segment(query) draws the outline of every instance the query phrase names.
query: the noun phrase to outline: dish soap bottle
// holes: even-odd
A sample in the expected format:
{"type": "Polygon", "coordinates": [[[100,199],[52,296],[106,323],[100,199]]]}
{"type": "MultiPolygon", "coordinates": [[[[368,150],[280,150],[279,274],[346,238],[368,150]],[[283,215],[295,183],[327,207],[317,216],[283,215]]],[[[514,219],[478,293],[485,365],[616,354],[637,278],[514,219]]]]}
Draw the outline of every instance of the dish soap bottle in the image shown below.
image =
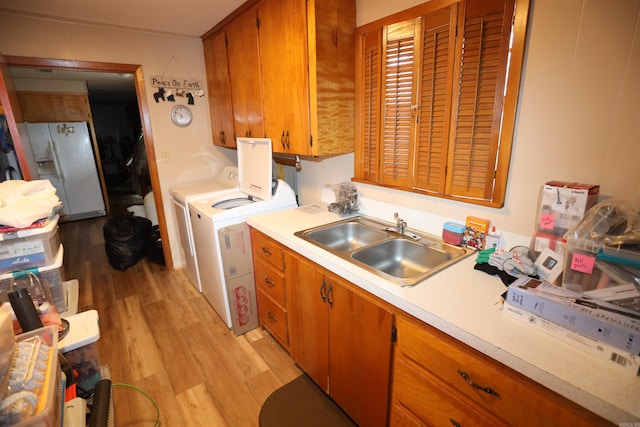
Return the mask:
{"type": "Polygon", "coordinates": [[[489,249],[493,248],[497,250],[503,247],[502,237],[500,233],[496,231],[495,225],[493,225],[490,230],[485,239],[485,249],[489,249]]]}

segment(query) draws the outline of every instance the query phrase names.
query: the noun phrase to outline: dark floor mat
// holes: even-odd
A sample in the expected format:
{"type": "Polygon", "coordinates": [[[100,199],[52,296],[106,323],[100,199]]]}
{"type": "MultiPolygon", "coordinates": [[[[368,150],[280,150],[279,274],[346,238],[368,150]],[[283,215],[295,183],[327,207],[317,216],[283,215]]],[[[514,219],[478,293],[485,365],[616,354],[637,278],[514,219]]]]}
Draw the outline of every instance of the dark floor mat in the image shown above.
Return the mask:
{"type": "Polygon", "coordinates": [[[260,411],[259,422],[260,427],[341,427],[353,427],[357,425],[306,375],[302,375],[273,392],[264,403],[260,411]]]}

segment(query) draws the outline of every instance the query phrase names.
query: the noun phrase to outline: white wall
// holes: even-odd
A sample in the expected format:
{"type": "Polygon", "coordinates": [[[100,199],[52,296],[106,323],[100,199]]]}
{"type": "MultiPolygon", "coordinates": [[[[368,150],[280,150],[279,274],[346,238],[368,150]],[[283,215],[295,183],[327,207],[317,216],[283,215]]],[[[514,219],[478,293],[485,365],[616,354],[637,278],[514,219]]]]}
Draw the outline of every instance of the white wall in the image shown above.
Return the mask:
{"type": "MultiPolygon", "coordinates": [[[[367,186],[359,186],[362,195],[460,220],[469,215],[487,217],[503,230],[528,235],[533,232],[538,196],[541,187],[548,179],[600,184],[602,196],[631,198],[640,195],[640,168],[635,164],[640,158],[640,0],[532,0],[529,35],[505,208],[494,209],[367,186]]],[[[122,63],[141,64],[146,78],[153,75],[185,76],[205,82],[202,46],[200,39],[47,21],[7,15],[0,10],[0,54],[122,63]]],[[[192,126],[177,129],[168,120],[169,103],[154,103],[152,95],[154,90],[145,78],[161,186],[174,260],[183,260],[168,191],[171,185],[192,180],[214,168],[235,161],[234,151],[212,147],[207,101],[197,97],[192,126]]],[[[350,179],[353,175],[353,154],[318,161],[303,160],[298,179],[300,203],[304,204],[320,200],[320,187],[350,179]]],[[[389,14],[420,4],[423,0],[357,0],[357,24],[361,25],[389,14]]]]}
{"type": "Polygon", "coordinates": [[[194,120],[190,126],[181,129],[169,121],[169,111],[173,103],[165,102],[156,103],[152,95],[157,90],[150,85],[150,76],[165,76],[199,80],[206,86],[202,41],[196,37],[183,37],[105,27],[57,22],[11,14],[0,10],[0,53],[8,55],[131,64],[142,65],[144,76],[161,189],[174,263],[181,266],[184,262],[173,207],[169,198],[169,189],[172,185],[200,179],[222,169],[223,165],[236,164],[235,151],[214,148],[211,137],[208,104],[206,97],[196,98],[193,106],[194,120]]]}
{"type": "MultiPolygon", "coordinates": [[[[525,235],[533,234],[540,189],[547,180],[560,180],[601,185],[601,198],[617,197],[631,199],[640,196],[640,169],[637,165],[640,154],[640,0],[532,0],[528,39],[506,201],[502,209],[478,207],[473,205],[368,186],[359,186],[359,192],[365,197],[386,201],[462,221],[468,214],[491,219],[499,229],[525,235]]],[[[317,174],[322,165],[303,162],[301,189],[313,188],[335,182],[353,172],[352,156],[328,159],[329,173],[317,174]]],[[[358,26],[419,4],[422,0],[357,0],[358,26]]],[[[302,193],[299,200],[307,202],[317,201],[315,191],[302,193]]]]}

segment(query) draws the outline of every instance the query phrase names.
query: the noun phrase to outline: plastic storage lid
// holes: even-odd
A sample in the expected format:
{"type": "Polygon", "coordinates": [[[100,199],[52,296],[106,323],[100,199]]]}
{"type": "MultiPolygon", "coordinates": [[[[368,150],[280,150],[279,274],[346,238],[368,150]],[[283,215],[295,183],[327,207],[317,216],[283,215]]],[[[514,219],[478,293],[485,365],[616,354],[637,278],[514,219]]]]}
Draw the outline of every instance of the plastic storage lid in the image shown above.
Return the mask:
{"type": "Polygon", "coordinates": [[[272,146],[271,139],[267,138],[237,138],[238,166],[238,173],[239,189],[244,193],[258,198],[264,200],[271,199],[272,195],[272,146]]]}
{"type": "Polygon", "coordinates": [[[98,341],[100,337],[99,320],[99,316],[97,310],[90,310],[83,312],[64,317],[70,323],[69,334],[59,341],[58,348],[61,353],[65,353],[98,341]]]}
{"type": "Polygon", "coordinates": [[[58,225],[59,215],[54,215],[47,223],[40,227],[36,227],[19,229],[15,231],[5,232],[0,232],[0,241],[7,241],[12,239],[29,237],[47,233],[54,231],[58,225]]]}
{"type": "Polygon", "coordinates": [[[462,224],[454,222],[446,222],[443,227],[446,230],[456,232],[464,232],[465,226],[462,224]]]}

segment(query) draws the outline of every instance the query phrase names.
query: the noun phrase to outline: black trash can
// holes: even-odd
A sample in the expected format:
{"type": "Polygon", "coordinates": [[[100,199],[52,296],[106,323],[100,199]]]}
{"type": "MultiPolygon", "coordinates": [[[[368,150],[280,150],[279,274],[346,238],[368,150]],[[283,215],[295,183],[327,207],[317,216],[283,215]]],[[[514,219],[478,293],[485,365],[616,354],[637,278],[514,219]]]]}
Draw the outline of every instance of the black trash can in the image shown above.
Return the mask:
{"type": "Polygon", "coordinates": [[[147,254],[149,243],[152,233],[152,222],[146,218],[130,215],[114,217],[108,220],[103,227],[103,233],[105,240],[105,249],[110,265],[117,270],[124,271],[135,264],[147,254]]]}
{"type": "Polygon", "coordinates": [[[162,241],[159,226],[154,224],[151,231],[148,242],[147,253],[147,259],[152,262],[162,265],[166,265],[164,256],[163,249],[162,241]]]}

